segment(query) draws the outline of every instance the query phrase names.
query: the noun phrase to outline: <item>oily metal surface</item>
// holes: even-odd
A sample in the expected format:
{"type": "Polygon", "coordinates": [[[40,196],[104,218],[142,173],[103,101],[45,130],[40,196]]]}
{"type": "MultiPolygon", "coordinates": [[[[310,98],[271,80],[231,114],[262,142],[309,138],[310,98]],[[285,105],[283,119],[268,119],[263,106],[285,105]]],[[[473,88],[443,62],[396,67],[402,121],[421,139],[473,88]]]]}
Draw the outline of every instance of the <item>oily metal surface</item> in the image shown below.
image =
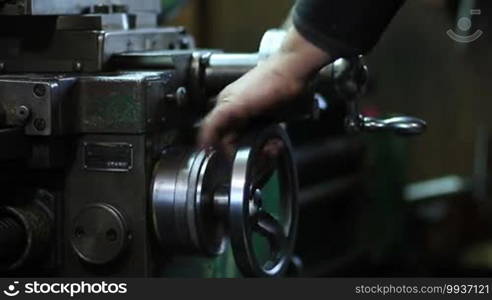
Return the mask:
{"type": "Polygon", "coordinates": [[[167,150],[162,156],[155,169],[151,195],[154,228],[161,246],[181,251],[209,255],[217,255],[223,251],[224,233],[222,223],[214,213],[213,200],[213,193],[215,189],[223,180],[223,166],[217,166],[218,158],[201,150],[196,152],[183,148],[167,150]]]}

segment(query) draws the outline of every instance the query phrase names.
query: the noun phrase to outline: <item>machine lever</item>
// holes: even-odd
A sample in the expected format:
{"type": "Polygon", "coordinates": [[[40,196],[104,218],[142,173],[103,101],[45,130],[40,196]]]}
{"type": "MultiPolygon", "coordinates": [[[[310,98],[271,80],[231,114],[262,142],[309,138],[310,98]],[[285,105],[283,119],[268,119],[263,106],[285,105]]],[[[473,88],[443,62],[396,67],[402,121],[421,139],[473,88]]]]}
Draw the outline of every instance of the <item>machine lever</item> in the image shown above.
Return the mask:
{"type": "Polygon", "coordinates": [[[399,116],[386,119],[380,119],[369,117],[363,117],[363,130],[372,132],[379,131],[391,131],[399,135],[417,135],[421,134],[426,130],[427,126],[425,121],[414,117],[404,116],[399,116]]]}
{"type": "Polygon", "coordinates": [[[406,136],[423,134],[427,127],[427,123],[421,119],[409,116],[398,116],[385,119],[381,119],[362,115],[359,110],[358,103],[361,95],[365,92],[369,76],[367,67],[361,57],[357,57],[350,59],[340,59],[336,61],[323,72],[328,77],[328,82],[334,86],[337,92],[347,103],[347,115],[345,123],[346,130],[350,133],[387,131],[406,136]]]}
{"type": "Polygon", "coordinates": [[[418,135],[424,133],[427,127],[427,123],[423,120],[418,118],[407,116],[398,116],[385,119],[381,119],[372,117],[367,117],[360,114],[356,116],[350,115],[346,118],[346,128],[349,133],[357,133],[362,131],[369,132],[392,132],[398,135],[407,136],[418,135]]]}

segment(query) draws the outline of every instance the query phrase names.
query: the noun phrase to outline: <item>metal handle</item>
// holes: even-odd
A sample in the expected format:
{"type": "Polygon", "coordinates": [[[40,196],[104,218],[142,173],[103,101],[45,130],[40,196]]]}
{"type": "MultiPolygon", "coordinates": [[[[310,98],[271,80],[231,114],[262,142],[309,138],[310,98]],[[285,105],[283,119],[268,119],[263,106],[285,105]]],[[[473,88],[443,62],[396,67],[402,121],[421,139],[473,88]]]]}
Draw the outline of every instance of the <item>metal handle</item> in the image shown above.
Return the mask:
{"type": "Polygon", "coordinates": [[[381,131],[390,131],[396,134],[401,135],[417,135],[421,134],[426,130],[427,126],[425,121],[414,117],[404,116],[399,116],[386,119],[380,119],[369,117],[364,117],[362,125],[364,131],[374,132],[381,131]]]}
{"type": "Polygon", "coordinates": [[[407,116],[398,116],[385,119],[380,119],[372,117],[368,117],[358,114],[356,116],[349,114],[346,119],[346,130],[350,133],[357,133],[362,131],[369,132],[392,132],[398,135],[406,136],[419,135],[425,132],[427,128],[427,123],[423,120],[418,118],[407,116]]]}
{"type": "Polygon", "coordinates": [[[339,97],[343,98],[347,103],[347,114],[345,126],[348,132],[355,133],[363,131],[370,132],[388,131],[396,134],[409,136],[422,134],[427,129],[427,123],[421,119],[409,116],[398,116],[385,119],[364,116],[359,111],[358,104],[358,100],[365,91],[369,76],[368,69],[361,56],[350,59],[340,59],[336,61],[321,72],[324,77],[325,82],[333,87],[336,91],[339,97]]]}

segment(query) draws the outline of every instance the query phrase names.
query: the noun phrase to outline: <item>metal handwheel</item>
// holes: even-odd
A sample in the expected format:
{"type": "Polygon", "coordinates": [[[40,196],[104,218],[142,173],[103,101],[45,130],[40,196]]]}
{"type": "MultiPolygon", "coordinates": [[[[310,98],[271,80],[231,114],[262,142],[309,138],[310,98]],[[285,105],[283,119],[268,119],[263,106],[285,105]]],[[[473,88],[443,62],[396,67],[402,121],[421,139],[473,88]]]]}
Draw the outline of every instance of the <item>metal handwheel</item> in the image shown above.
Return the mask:
{"type": "Polygon", "coordinates": [[[187,149],[176,149],[165,152],[156,167],[152,189],[152,206],[155,231],[161,246],[179,253],[218,255],[223,252],[225,240],[229,237],[237,266],[244,276],[259,277],[272,277],[282,275],[288,266],[295,239],[298,210],[298,187],[296,169],[292,158],[290,141],[281,126],[274,126],[266,129],[254,131],[242,139],[232,160],[218,153],[194,152],[187,149]],[[263,246],[269,251],[259,251],[255,240],[263,240],[263,246]],[[261,256],[259,252],[267,252],[261,256]]]}
{"type": "Polygon", "coordinates": [[[273,127],[248,138],[238,149],[234,158],[229,195],[229,218],[231,242],[236,262],[243,273],[248,276],[275,276],[283,273],[288,264],[295,239],[298,209],[297,204],[298,190],[297,175],[291,152],[289,140],[283,130],[278,127],[273,127]],[[267,239],[271,252],[270,257],[263,262],[260,261],[255,253],[253,238],[254,232],[267,239]],[[278,206],[277,217],[267,210],[267,202],[272,200],[265,197],[264,189],[272,180],[277,181],[278,190],[273,192],[277,197],[278,206]]]}

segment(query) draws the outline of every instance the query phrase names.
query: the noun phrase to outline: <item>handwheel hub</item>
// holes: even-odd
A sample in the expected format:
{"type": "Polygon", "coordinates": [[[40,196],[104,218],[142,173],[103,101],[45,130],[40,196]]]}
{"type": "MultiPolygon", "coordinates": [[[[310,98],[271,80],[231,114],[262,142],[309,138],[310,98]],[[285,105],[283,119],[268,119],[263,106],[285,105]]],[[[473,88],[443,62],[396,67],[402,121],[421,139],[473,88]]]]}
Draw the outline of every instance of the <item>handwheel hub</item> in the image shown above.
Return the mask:
{"type": "Polygon", "coordinates": [[[251,217],[255,217],[263,207],[263,201],[261,191],[260,189],[256,189],[253,193],[253,195],[251,199],[249,200],[250,206],[250,215],[251,217]]]}

